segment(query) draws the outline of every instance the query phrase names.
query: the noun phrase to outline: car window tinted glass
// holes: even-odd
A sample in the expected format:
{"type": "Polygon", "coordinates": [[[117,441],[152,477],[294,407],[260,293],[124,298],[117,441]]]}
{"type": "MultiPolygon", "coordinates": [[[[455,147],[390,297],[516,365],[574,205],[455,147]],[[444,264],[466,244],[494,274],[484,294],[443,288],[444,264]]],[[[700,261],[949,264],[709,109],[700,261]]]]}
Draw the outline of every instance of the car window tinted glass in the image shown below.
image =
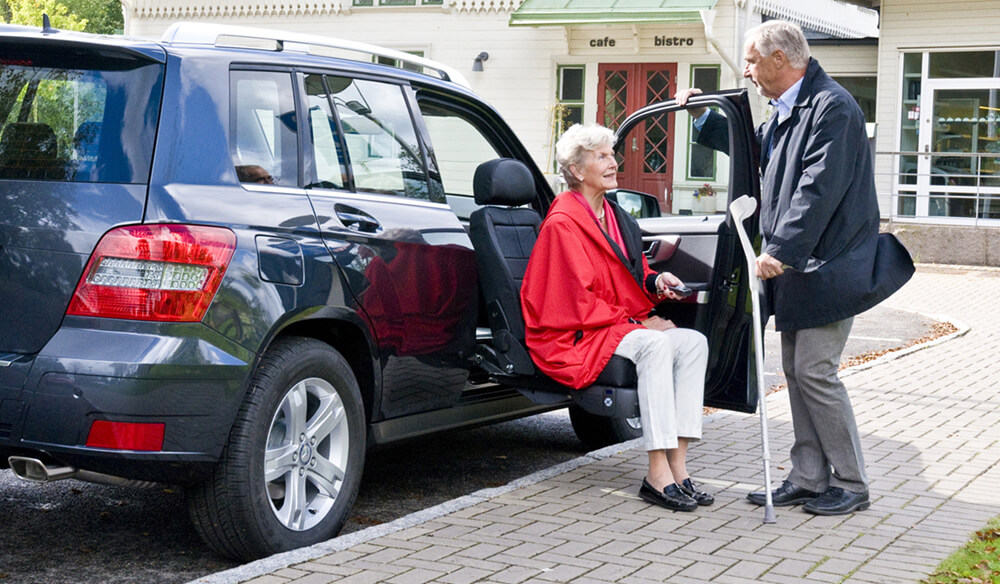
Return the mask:
{"type": "Polygon", "coordinates": [[[339,128],[332,109],[330,96],[322,75],[306,75],[304,79],[312,140],[312,154],[306,159],[312,166],[312,170],[307,169],[307,187],[313,187],[343,189],[346,185],[347,170],[341,144],[339,128]]]}
{"type": "Polygon", "coordinates": [[[148,183],[161,92],[162,66],[127,57],[99,56],[55,50],[51,47],[35,50],[22,46],[14,47],[0,46],[0,179],[87,182],[148,183]]]}
{"type": "Polygon", "coordinates": [[[232,101],[233,161],[240,179],[244,183],[296,185],[297,161],[296,121],[291,77],[290,73],[251,71],[233,71],[231,75],[232,101]]]}
{"type": "Polygon", "coordinates": [[[430,199],[426,171],[407,103],[400,86],[372,81],[329,76],[327,83],[343,132],[356,191],[390,194],[425,200],[430,199]]]}

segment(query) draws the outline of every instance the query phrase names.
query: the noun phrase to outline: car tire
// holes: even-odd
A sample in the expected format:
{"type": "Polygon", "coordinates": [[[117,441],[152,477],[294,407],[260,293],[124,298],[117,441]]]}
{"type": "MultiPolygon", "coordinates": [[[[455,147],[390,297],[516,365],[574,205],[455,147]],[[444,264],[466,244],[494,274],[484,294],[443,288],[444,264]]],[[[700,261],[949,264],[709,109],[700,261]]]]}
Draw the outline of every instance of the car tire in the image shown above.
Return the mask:
{"type": "Polygon", "coordinates": [[[331,539],[340,531],[356,498],[364,466],[366,433],[364,409],[357,381],[347,361],[334,348],[314,339],[291,337],[277,340],[261,359],[219,462],[208,481],[187,490],[189,510],[196,531],[216,552],[231,558],[246,561],[331,539]]]}
{"type": "Polygon", "coordinates": [[[631,418],[611,417],[592,414],[575,405],[569,407],[570,418],[574,431],[583,444],[590,449],[596,449],[641,437],[643,433],[639,417],[631,418]]]}

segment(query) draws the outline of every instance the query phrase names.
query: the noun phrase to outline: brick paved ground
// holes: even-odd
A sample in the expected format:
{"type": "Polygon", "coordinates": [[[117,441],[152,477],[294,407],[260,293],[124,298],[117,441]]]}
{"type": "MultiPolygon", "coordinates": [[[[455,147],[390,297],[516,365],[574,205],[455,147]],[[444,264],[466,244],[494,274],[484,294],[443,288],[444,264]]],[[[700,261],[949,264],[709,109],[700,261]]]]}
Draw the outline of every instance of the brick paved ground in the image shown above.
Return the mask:
{"type": "MultiPolygon", "coordinates": [[[[873,504],[869,511],[842,517],[813,517],[794,508],[777,508],[777,524],[763,525],[761,509],[746,502],[745,495],[761,483],[758,416],[724,412],[706,419],[705,440],[691,448],[689,469],[717,497],[716,505],[690,513],[673,513],[646,504],[634,495],[645,468],[645,454],[632,443],[600,451],[500,489],[485,491],[398,521],[198,580],[203,583],[303,584],[389,582],[398,584],[496,582],[646,583],[841,582],[864,583],[918,582],[1000,509],[1000,271],[922,266],[912,281],[886,304],[964,323],[960,334],[915,351],[844,372],[863,437],[873,504]]],[[[774,481],[779,482],[786,472],[792,431],[786,395],[778,393],[768,401],[774,481]]]]}

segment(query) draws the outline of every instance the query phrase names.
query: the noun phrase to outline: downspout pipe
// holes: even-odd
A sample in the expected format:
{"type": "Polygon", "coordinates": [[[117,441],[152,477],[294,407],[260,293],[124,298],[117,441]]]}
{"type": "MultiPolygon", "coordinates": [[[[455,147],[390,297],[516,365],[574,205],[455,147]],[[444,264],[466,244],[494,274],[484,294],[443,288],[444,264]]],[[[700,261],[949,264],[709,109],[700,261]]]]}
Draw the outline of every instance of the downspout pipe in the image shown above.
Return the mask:
{"type": "Polygon", "coordinates": [[[737,80],[743,79],[743,69],[737,65],[729,55],[723,48],[718,40],[714,35],[713,30],[714,19],[716,14],[714,10],[702,10],[700,14],[704,27],[704,31],[707,42],[713,47],[727,65],[733,72],[737,80]]]}

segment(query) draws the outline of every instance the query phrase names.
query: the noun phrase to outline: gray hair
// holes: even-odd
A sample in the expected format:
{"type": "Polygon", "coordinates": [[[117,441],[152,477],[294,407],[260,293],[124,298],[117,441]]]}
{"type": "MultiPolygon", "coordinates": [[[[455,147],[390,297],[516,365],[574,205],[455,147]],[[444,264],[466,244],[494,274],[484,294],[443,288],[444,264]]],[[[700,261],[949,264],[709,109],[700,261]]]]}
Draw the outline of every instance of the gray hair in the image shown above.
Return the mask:
{"type": "Polygon", "coordinates": [[[569,169],[571,165],[581,166],[584,157],[587,152],[614,145],[616,139],[613,131],[598,124],[589,124],[585,125],[573,124],[559,139],[556,144],[556,159],[559,169],[570,188],[575,189],[581,184],[569,169]]]}
{"type": "Polygon", "coordinates": [[[777,50],[781,50],[788,59],[790,65],[796,69],[803,69],[807,67],[810,57],[809,47],[801,28],[796,24],[790,22],[778,20],[772,20],[763,23],[747,32],[745,44],[746,47],[754,46],[762,57],[767,57],[777,50]]]}

